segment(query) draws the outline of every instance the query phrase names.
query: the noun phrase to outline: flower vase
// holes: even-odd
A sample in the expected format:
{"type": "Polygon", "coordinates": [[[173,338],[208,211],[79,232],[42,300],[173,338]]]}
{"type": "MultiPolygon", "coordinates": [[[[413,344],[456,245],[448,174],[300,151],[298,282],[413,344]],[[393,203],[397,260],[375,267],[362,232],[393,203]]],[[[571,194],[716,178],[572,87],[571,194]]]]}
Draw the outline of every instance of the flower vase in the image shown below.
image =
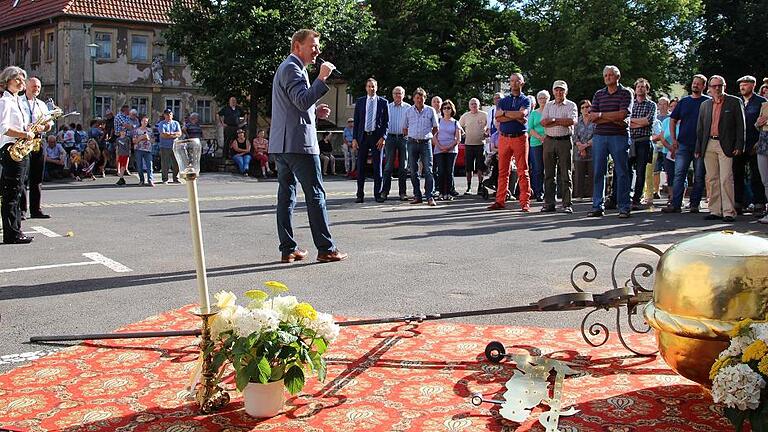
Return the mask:
{"type": "Polygon", "coordinates": [[[279,414],[283,407],[285,402],[285,389],[283,379],[265,384],[249,382],[243,391],[244,406],[246,413],[253,417],[260,418],[269,418],[279,414]]]}

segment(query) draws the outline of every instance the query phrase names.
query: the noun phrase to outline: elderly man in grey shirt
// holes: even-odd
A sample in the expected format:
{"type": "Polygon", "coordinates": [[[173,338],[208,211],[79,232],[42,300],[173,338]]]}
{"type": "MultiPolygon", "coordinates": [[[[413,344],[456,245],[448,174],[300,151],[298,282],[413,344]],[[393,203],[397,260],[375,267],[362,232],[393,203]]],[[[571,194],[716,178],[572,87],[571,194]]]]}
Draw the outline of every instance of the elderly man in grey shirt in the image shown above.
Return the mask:
{"type": "Polygon", "coordinates": [[[555,212],[555,188],[556,168],[560,173],[560,189],[562,196],[562,203],[563,211],[567,213],[573,213],[571,198],[572,192],[572,165],[573,129],[578,117],[578,110],[576,104],[566,98],[568,90],[567,82],[559,79],[553,83],[554,98],[543,107],[541,123],[545,128],[546,136],[543,142],[543,155],[545,182],[545,193],[544,198],[545,204],[540,211],[545,212],[555,212]]]}
{"type": "Polygon", "coordinates": [[[407,141],[409,166],[414,193],[414,197],[410,204],[419,204],[423,202],[423,197],[427,196],[427,205],[434,206],[437,204],[432,196],[434,188],[434,181],[432,170],[433,156],[431,142],[433,136],[438,130],[437,116],[433,108],[425,105],[426,92],[421,88],[417,88],[413,96],[414,105],[407,110],[403,126],[403,134],[407,136],[407,141]],[[422,160],[423,174],[425,178],[425,194],[422,195],[418,173],[418,160],[422,160]]]}

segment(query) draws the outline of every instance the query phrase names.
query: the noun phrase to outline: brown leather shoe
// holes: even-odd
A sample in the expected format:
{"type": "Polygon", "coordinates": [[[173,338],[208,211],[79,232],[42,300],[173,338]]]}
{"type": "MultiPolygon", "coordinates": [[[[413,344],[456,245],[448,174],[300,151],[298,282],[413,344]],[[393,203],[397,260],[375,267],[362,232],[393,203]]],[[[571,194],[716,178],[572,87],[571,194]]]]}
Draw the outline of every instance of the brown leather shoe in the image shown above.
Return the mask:
{"type": "Polygon", "coordinates": [[[281,261],[284,263],[291,263],[295,261],[300,261],[304,259],[308,254],[307,250],[302,249],[298,248],[291,253],[282,256],[281,261]]]}
{"type": "Polygon", "coordinates": [[[348,254],[337,250],[333,252],[323,253],[318,253],[317,260],[319,262],[332,262],[341,261],[348,258],[348,254]]]}

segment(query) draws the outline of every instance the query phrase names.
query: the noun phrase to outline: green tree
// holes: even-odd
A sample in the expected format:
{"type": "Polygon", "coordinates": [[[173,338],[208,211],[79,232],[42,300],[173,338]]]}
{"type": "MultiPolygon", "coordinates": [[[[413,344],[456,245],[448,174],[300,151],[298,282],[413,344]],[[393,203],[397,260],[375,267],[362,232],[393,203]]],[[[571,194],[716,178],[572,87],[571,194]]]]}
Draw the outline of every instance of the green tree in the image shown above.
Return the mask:
{"type": "Polygon", "coordinates": [[[360,42],[370,29],[373,21],[367,9],[352,0],[196,0],[190,8],[189,3],[177,0],[170,13],[172,24],[165,33],[169,46],[185,58],[192,70],[194,79],[222,105],[231,96],[248,100],[249,124],[253,135],[259,110],[269,111],[273,74],[290,51],[290,37],[299,28],[312,28],[321,33],[321,46],[335,58],[355,57],[360,42]]]}
{"type": "Polygon", "coordinates": [[[762,76],[768,76],[768,72],[763,50],[768,44],[768,32],[765,25],[768,14],[768,2],[764,0],[704,0],[704,12],[702,18],[702,26],[703,32],[697,53],[702,72],[707,76],[718,74],[726,78],[726,83],[735,85],[735,80],[744,75],[755,75],[759,82],[762,76]]]}
{"type": "Polygon", "coordinates": [[[521,62],[527,78],[529,90],[551,89],[552,81],[562,78],[569,83],[569,99],[591,98],[595,91],[603,86],[602,69],[607,63],[618,66],[622,74],[622,84],[631,86],[636,78],[643,77],[650,81],[653,91],[665,91],[683,75],[687,83],[686,55],[690,50],[690,41],[700,9],[699,0],[643,0],[637,1],[615,0],[530,0],[523,7],[525,36],[526,52],[521,62]]]}
{"type": "Polygon", "coordinates": [[[363,44],[364,49],[354,61],[346,76],[350,83],[350,92],[354,95],[363,95],[365,80],[369,77],[375,77],[379,84],[379,94],[389,98],[393,87],[404,86],[408,95],[417,87],[423,87],[430,94],[453,99],[463,110],[469,97],[484,97],[486,103],[495,85],[500,79],[504,81],[515,68],[515,59],[523,48],[509,24],[518,18],[515,10],[502,10],[490,6],[489,0],[444,0],[433,2],[422,0],[371,0],[368,5],[376,20],[376,27],[363,44]]]}

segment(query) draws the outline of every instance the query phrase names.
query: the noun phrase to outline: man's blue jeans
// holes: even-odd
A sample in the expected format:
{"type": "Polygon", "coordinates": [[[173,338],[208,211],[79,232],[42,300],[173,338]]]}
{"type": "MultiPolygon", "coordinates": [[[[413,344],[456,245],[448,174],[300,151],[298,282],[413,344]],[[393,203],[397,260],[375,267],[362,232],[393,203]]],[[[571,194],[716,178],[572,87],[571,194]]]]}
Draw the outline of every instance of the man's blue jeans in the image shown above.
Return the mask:
{"type": "Polygon", "coordinates": [[[629,137],[622,135],[618,136],[602,135],[595,134],[593,138],[593,159],[594,175],[593,198],[593,210],[604,210],[605,179],[607,168],[607,160],[609,153],[614,163],[614,175],[616,179],[618,207],[620,212],[627,214],[630,210],[630,198],[629,193],[631,180],[628,173],[629,137]]]}
{"type": "Polygon", "coordinates": [[[432,194],[434,190],[433,163],[433,157],[432,148],[430,140],[422,140],[418,141],[410,138],[407,143],[409,167],[414,194],[414,199],[420,200],[426,197],[427,199],[432,198],[432,194]],[[418,168],[418,161],[421,160],[423,167],[423,175],[425,178],[425,195],[423,196],[421,191],[418,168]]]}
{"type": "Polygon", "coordinates": [[[693,188],[690,197],[690,204],[691,208],[698,208],[702,199],[705,183],[705,173],[704,160],[703,156],[697,159],[694,158],[694,146],[690,145],[682,145],[682,142],[675,155],[675,164],[673,188],[673,197],[670,205],[675,208],[681,208],[686,185],[687,173],[692,161],[694,165],[694,177],[693,188]]]}
{"type": "Polygon", "coordinates": [[[328,217],[326,207],[326,194],[323,186],[320,161],[319,155],[284,153],[276,153],[275,160],[278,176],[277,211],[277,226],[280,243],[279,249],[283,255],[287,255],[296,250],[298,245],[294,238],[292,226],[292,217],[296,202],[296,184],[300,183],[305,196],[308,218],[314,243],[320,253],[335,252],[336,247],[329,230],[328,217]]]}
{"type": "Polygon", "coordinates": [[[390,194],[392,177],[395,169],[395,160],[398,159],[398,167],[397,171],[398,177],[399,195],[406,195],[406,175],[408,163],[406,138],[402,135],[398,136],[393,134],[389,134],[386,139],[385,148],[385,153],[386,161],[384,171],[384,177],[383,181],[382,194],[386,195],[390,194]]]}

